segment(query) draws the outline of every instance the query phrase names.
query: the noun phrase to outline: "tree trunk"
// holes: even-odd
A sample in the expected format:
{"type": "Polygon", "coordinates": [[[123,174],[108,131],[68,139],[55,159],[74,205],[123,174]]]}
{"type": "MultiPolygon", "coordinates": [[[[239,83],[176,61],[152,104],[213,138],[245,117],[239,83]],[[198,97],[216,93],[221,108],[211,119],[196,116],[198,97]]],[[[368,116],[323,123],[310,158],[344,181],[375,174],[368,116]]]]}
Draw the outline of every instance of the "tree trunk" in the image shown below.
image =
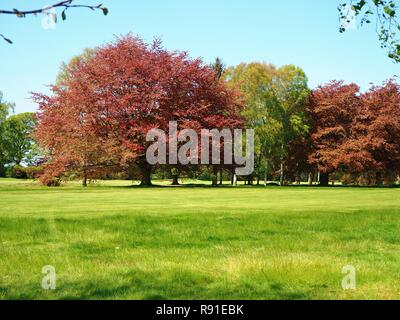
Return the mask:
{"type": "Polygon", "coordinates": [[[86,189],[87,185],[87,175],[86,168],[84,168],[83,172],[83,176],[82,183],[83,187],[85,187],[86,189]]]}
{"type": "Polygon", "coordinates": [[[215,167],[213,167],[212,185],[214,187],[216,187],[218,184],[218,169],[215,167]]]}
{"type": "Polygon", "coordinates": [[[223,185],[223,170],[224,169],[220,168],[220,185],[223,185]]]}
{"type": "Polygon", "coordinates": [[[280,186],[284,186],[284,166],[283,159],[281,160],[280,169],[280,186]]]}
{"type": "Polygon", "coordinates": [[[268,160],[266,160],[265,163],[265,168],[264,181],[264,185],[267,185],[268,181],[268,160]]]}
{"type": "Polygon", "coordinates": [[[379,186],[383,185],[383,177],[381,172],[377,172],[376,175],[376,185],[379,186]]]}
{"type": "Polygon", "coordinates": [[[283,186],[284,184],[284,154],[283,156],[284,148],[284,144],[282,144],[281,147],[281,151],[280,168],[280,186],[283,186]]]}
{"type": "Polygon", "coordinates": [[[152,170],[152,166],[150,165],[146,162],[143,162],[139,164],[139,168],[141,176],[141,186],[152,186],[151,177],[152,170]]]}
{"type": "Polygon", "coordinates": [[[329,186],[329,173],[321,173],[320,176],[320,186],[329,186]]]}
{"type": "Polygon", "coordinates": [[[310,172],[308,176],[308,183],[311,187],[313,184],[313,179],[314,181],[313,176],[313,174],[310,172]]]}
{"type": "Polygon", "coordinates": [[[234,172],[233,177],[233,183],[236,187],[238,185],[238,181],[237,176],[234,172]]]}
{"type": "Polygon", "coordinates": [[[6,171],[5,166],[2,164],[0,164],[0,177],[5,177],[6,171]]]}
{"type": "Polygon", "coordinates": [[[177,186],[180,185],[179,182],[179,175],[173,175],[173,180],[172,184],[173,186],[177,186]]]}

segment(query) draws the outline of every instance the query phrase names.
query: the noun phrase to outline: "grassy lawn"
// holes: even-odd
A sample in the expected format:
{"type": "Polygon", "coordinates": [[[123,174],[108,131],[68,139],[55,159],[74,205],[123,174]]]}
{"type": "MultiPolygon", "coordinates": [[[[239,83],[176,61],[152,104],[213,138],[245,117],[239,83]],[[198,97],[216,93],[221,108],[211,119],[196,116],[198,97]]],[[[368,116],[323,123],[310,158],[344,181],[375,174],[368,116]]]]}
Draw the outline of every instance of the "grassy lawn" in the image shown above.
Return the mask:
{"type": "Polygon", "coordinates": [[[172,188],[166,187],[147,189],[131,187],[131,182],[102,183],[84,190],[77,184],[51,189],[41,187],[32,182],[1,179],[0,187],[0,299],[335,299],[400,299],[400,189],[314,188],[280,188],[276,187],[258,188],[172,188]],[[342,268],[348,264],[357,268],[357,291],[344,291],[341,286],[342,268]],[[53,265],[57,271],[57,291],[46,291],[41,288],[42,268],[46,265],[53,265]]]}

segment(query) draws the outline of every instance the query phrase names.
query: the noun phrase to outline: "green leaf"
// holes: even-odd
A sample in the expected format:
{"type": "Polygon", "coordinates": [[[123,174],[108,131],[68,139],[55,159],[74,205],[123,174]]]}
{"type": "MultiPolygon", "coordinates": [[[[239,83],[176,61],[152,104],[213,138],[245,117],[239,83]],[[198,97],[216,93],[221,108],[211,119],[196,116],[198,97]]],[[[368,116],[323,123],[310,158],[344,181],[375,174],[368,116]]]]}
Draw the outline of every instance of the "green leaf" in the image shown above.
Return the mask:
{"type": "Polygon", "coordinates": [[[105,8],[102,8],[103,13],[106,17],[108,15],[109,11],[108,9],[104,7],[105,8]]]}
{"type": "Polygon", "coordinates": [[[61,14],[62,20],[66,21],[64,20],[66,20],[66,15],[65,10],[61,12],[63,13],[61,14]]]}
{"type": "Polygon", "coordinates": [[[396,15],[396,11],[393,10],[389,7],[385,6],[384,8],[384,12],[391,17],[394,17],[396,15]]]}

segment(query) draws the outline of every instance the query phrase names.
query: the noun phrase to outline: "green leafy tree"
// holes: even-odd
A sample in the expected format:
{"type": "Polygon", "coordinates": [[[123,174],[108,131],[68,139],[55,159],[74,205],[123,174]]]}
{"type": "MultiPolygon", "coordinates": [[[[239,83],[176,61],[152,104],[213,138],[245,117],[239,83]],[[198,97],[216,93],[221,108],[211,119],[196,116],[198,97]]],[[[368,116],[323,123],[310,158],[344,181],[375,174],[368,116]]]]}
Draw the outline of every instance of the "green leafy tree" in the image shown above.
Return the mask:
{"type": "MultiPolygon", "coordinates": [[[[212,68],[215,72],[216,80],[219,81],[221,80],[225,72],[226,68],[226,66],[223,61],[220,57],[217,57],[214,62],[211,66],[212,68]]],[[[215,166],[213,166],[213,170],[212,185],[215,186],[217,185],[218,177],[218,168],[215,166]]],[[[220,180],[220,185],[224,184],[223,183],[223,166],[220,166],[219,170],[220,180]]]]}
{"type": "Polygon", "coordinates": [[[376,24],[376,28],[382,47],[387,49],[389,57],[396,62],[400,62],[400,39],[399,35],[400,31],[399,16],[399,0],[345,0],[339,7],[340,18],[342,22],[340,29],[341,32],[345,32],[352,19],[358,19],[359,23],[361,26],[375,22],[376,24]]]}
{"type": "Polygon", "coordinates": [[[7,118],[4,123],[3,143],[4,143],[6,159],[8,163],[12,163],[16,165],[21,165],[22,163],[29,164],[33,163],[39,154],[38,148],[31,136],[31,134],[36,125],[36,118],[34,113],[22,113],[17,115],[13,115],[7,118]]]}
{"type": "Polygon", "coordinates": [[[4,176],[5,172],[5,166],[9,161],[6,150],[5,131],[5,126],[6,120],[9,114],[13,111],[14,107],[14,105],[5,101],[3,101],[3,95],[1,91],[0,92],[0,176],[4,176]]]}
{"type": "Polygon", "coordinates": [[[275,145],[279,131],[279,123],[273,119],[272,114],[276,101],[273,96],[272,91],[272,87],[273,79],[276,73],[276,68],[271,65],[260,63],[243,64],[229,68],[226,73],[226,80],[231,84],[239,88],[243,94],[245,101],[245,107],[242,113],[246,121],[246,126],[255,129],[255,168],[258,178],[262,173],[267,181],[268,167],[274,157],[274,152],[277,149],[275,145]]]}
{"type": "Polygon", "coordinates": [[[282,185],[284,180],[284,160],[288,150],[288,146],[291,141],[307,133],[308,129],[306,118],[305,108],[310,92],[307,85],[307,78],[301,69],[290,65],[278,69],[273,65],[262,63],[252,63],[248,64],[241,64],[236,67],[229,68],[226,73],[226,80],[231,84],[238,87],[243,93],[246,106],[243,113],[247,126],[255,129],[255,148],[256,170],[258,178],[263,174],[266,183],[269,172],[279,163],[282,185]]]}
{"type": "Polygon", "coordinates": [[[64,62],[61,63],[60,69],[56,78],[56,85],[58,85],[62,87],[66,85],[66,84],[71,78],[72,71],[73,72],[78,68],[80,63],[83,63],[88,61],[95,55],[96,51],[96,49],[88,48],[86,48],[82,53],[73,57],[68,63],[64,62]]]}
{"type": "Polygon", "coordinates": [[[279,141],[280,145],[280,184],[283,185],[284,181],[284,162],[287,155],[289,144],[300,137],[304,136],[308,133],[309,127],[305,110],[309,100],[310,90],[308,87],[308,79],[303,70],[292,65],[287,65],[277,70],[277,76],[273,83],[273,92],[277,101],[274,117],[280,124],[281,129],[279,141]]]}

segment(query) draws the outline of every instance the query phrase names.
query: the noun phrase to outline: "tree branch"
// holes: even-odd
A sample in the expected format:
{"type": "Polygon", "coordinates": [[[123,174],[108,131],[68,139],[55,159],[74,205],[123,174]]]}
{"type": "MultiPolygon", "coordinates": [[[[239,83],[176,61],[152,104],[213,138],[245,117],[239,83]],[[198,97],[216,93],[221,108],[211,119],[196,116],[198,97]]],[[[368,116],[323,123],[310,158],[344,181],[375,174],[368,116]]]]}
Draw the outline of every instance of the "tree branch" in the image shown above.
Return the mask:
{"type": "Polygon", "coordinates": [[[5,41],[11,44],[13,43],[10,39],[6,38],[3,34],[0,34],[0,38],[4,39],[5,41]]]}
{"type": "MultiPolygon", "coordinates": [[[[40,9],[28,10],[20,10],[16,9],[8,10],[0,10],[0,14],[13,15],[20,18],[24,18],[29,15],[45,14],[49,14],[50,10],[58,8],[64,8],[61,14],[62,20],[66,20],[66,11],[71,8],[85,8],[90,9],[94,11],[97,10],[101,10],[104,15],[108,15],[108,9],[101,4],[97,5],[87,5],[73,4],[74,0],[65,0],[45,7],[40,9]]],[[[12,45],[12,41],[4,36],[5,35],[0,34],[0,37],[12,45]]],[[[54,22],[57,22],[57,15],[53,14],[54,18],[54,22]]]]}
{"type": "Polygon", "coordinates": [[[33,15],[41,13],[45,13],[51,9],[60,8],[60,7],[64,8],[64,11],[70,8],[87,8],[93,10],[102,10],[105,15],[109,14],[107,8],[103,7],[102,4],[94,6],[88,5],[74,5],[72,4],[74,0],[65,0],[58,3],[39,9],[24,11],[16,9],[10,10],[0,10],[0,14],[6,14],[15,15],[19,17],[24,17],[27,15],[33,15]]]}

